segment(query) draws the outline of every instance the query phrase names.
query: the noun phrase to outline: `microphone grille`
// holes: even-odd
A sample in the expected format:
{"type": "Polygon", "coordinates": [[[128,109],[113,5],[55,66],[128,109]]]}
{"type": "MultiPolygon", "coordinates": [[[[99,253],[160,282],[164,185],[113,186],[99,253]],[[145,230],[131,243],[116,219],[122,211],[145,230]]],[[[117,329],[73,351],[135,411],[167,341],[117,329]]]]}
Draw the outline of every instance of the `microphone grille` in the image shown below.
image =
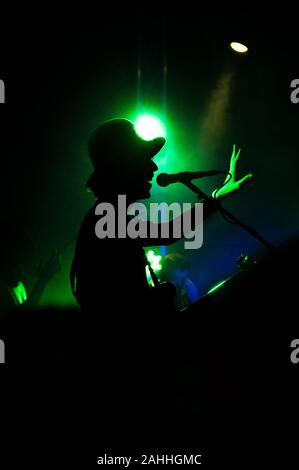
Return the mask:
{"type": "Polygon", "coordinates": [[[156,181],[159,186],[164,187],[168,186],[169,182],[169,175],[166,173],[161,173],[156,177],[156,181]]]}

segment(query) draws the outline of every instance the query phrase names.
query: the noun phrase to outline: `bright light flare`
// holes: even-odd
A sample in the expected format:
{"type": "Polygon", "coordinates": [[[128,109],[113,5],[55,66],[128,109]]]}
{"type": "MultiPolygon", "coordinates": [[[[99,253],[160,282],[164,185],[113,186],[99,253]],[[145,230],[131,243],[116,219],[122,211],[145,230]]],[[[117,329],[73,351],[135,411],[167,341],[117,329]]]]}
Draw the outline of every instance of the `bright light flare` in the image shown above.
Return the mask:
{"type": "Polygon", "coordinates": [[[157,137],[166,137],[165,129],[161,121],[156,117],[152,115],[148,114],[143,114],[138,116],[134,123],[136,132],[141,138],[147,141],[151,140],[157,137]]]}
{"type": "Polygon", "coordinates": [[[147,258],[151,266],[154,271],[158,271],[161,270],[162,266],[161,266],[160,262],[162,258],[160,255],[155,255],[154,251],[153,250],[149,250],[147,254],[147,258]]]}

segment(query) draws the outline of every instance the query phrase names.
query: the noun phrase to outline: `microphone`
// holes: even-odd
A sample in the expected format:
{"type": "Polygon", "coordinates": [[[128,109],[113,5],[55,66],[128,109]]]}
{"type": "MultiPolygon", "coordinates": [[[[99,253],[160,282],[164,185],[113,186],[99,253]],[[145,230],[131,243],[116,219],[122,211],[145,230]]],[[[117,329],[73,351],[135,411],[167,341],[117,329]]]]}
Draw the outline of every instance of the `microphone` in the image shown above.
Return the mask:
{"type": "Polygon", "coordinates": [[[184,183],[192,181],[193,179],[197,179],[209,176],[213,176],[224,173],[227,174],[226,172],[217,170],[211,170],[207,171],[188,172],[182,172],[174,174],[161,173],[157,176],[156,181],[159,186],[164,187],[174,183],[184,183]]]}

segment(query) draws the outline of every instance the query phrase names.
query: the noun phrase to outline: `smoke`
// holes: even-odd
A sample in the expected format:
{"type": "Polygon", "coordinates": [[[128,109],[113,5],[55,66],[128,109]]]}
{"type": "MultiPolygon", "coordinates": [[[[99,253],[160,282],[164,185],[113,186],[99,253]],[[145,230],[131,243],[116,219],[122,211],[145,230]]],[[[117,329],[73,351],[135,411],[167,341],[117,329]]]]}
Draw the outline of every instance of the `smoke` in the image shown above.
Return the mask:
{"type": "Polygon", "coordinates": [[[201,147],[203,151],[209,154],[215,150],[226,130],[229,121],[228,116],[231,94],[233,75],[233,71],[225,71],[220,77],[215,88],[212,93],[205,115],[202,122],[200,137],[201,147]]]}

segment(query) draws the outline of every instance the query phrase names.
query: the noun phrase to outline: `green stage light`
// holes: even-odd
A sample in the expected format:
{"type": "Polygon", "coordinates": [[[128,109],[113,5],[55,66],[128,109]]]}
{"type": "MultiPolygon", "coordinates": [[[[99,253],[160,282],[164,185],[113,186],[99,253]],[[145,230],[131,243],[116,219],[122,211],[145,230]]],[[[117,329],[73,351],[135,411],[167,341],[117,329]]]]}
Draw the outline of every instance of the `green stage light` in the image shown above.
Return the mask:
{"type": "Polygon", "coordinates": [[[231,41],[230,46],[235,52],[242,53],[246,53],[248,50],[247,46],[244,45],[244,44],[237,42],[232,42],[231,41]]]}
{"type": "Polygon", "coordinates": [[[20,281],[17,285],[16,287],[12,288],[12,291],[17,303],[17,304],[21,304],[25,302],[27,299],[27,293],[24,284],[20,281]]]}
{"type": "MultiPolygon", "coordinates": [[[[156,255],[154,251],[153,250],[149,250],[146,254],[147,259],[152,269],[155,273],[158,276],[158,272],[162,269],[160,262],[162,258],[160,255],[156,255]]],[[[150,287],[154,287],[153,279],[148,266],[146,266],[146,273],[147,281],[150,287]]]]}
{"type": "Polygon", "coordinates": [[[156,117],[152,115],[148,114],[143,114],[138,116],[134,123],[136,132],[141,138],[148,141],[153,139],[157,137],[166,137],[166,134],[164,126],[160,120],[156,117]]]}
{"type": "Polygon", "coordinates": [[[162,257],[159,255],[155,255],[154,251],[153,250],[149,250],[147,254],[147,258],[152,268],[155,272],[161,270],[162,267],[160,263],[162,257]]]}

